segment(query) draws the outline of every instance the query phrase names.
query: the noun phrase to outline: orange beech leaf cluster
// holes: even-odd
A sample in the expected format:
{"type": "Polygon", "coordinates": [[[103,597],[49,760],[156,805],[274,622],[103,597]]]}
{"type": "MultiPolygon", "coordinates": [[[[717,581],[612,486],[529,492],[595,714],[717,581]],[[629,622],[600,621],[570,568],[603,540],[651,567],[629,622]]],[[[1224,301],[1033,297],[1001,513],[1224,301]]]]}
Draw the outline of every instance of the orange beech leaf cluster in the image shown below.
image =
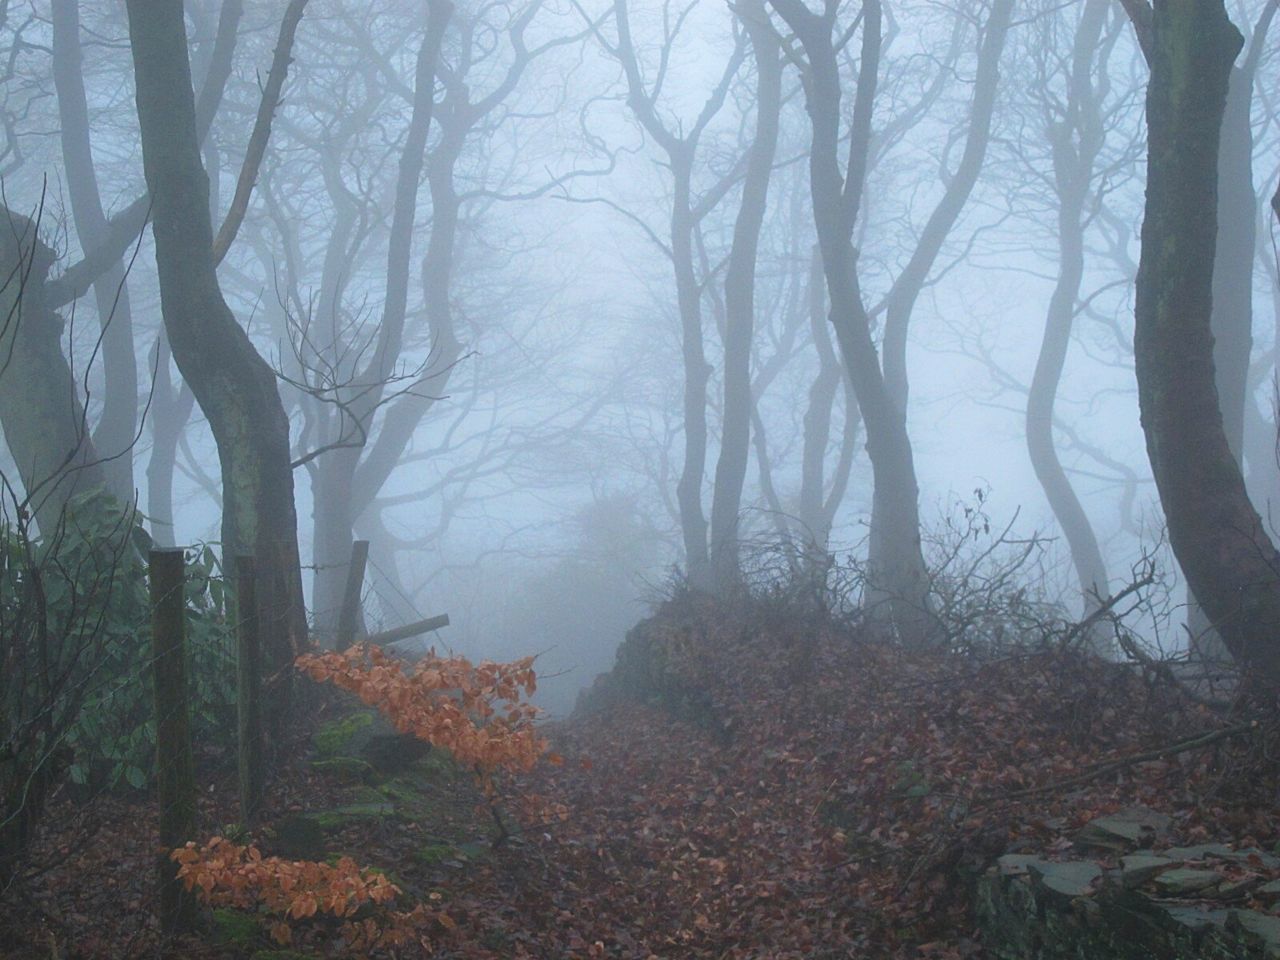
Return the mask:
{"type": "Polygon", "coordinates": [[[493,790],[492,774],[501,769],[530,770],[548,746],[533,724],[539,710],[525,700],[537,689],[532,656],[509,663],[482,662],[477,665],[462,657],[441,658],[433,651],[411,667],[375,646],[357,646],[346,651],[302,655],[295,663],[317,682],[327,681],[358,696],[365,703],[378,708],[401,733],[409,733],[433,746],[447,750],[457,762],[473,768],[487,792],[493,790]]]}
{"type": "Polygon", "coordinates": [[[401,891],[382,875],[362,868],[345,856],[335,864],[264,857],[256,847],[238,845],[216,836],[202,846],[190,842],[169,855],[179,865],[178,876],[188,890],[193,890],[208,905],[249,909],[261,907],[278,918],[270,925],[273,938],[282,944],[292,942],[291,923],[316,918],[331,918],[341,922],[343,937],[352,951],[362,953],[379,947],[405,944],[430,918],[447,928],[451,923],[443,914],[430,914],[420,906],[406,913],[389,909],[401,891]]]}

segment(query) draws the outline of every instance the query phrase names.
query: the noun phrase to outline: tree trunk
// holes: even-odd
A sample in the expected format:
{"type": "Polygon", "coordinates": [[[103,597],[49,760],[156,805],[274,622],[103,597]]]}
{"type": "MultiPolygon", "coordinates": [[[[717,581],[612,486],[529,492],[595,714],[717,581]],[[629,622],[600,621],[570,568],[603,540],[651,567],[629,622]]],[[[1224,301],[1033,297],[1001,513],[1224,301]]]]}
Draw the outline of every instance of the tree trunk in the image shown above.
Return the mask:
{"type": "Polygon", "coordinates": [[[90,436],[76,378],[62,349],[63,318],[46,304],[46,280],[54,261],[53,251],[39,238],[37,222],[0,205],[0,424],[26,494],[28,504],[44,534],[52,531],[70,498],[103,485],[106,479],[90,436]]]}
{"type": "Polygon", "coordinates": [[[795,0],[770,0],[801,40],[809,60],[805,93],[813,132],[809,159],[812,202],[836,342],[864,419],[874,484],[871,555],[866,603],[871,617],[891,621],[900,640],[909,647],[930,644],[939,634],[928,603],[928,584],[921,545],[916,474],[904,413],[889,396],[861,293],[852,234],[858,212],[870,143],[870,121],[880,54],[881,4],[869,1],[864,8],[862,57],[852,121],[849,171],[842,175],[839,163],[841,144],[841,83],[838,58],[829,22],[795,0]]]}
{"type": "Polygon", "coordinates": [[[1085,235],[1084,209],[1103,135],[1092,83],[1095,55],[1108,10],[1108,0],[1088,0],[1077,27],[1068,81],[1068,95],[1062,122],[1047,116],[1058,204],[1059,273],[1048,308],[1041,348],[1028,393],[1026,435],[1031,464],[1068,545],[1083,600],[1083,616],[1090,616],[1109,595],[1109,582],[1102,553],[1090,521],[1058,457],[1054,436],[1054,407],[1071,339],[1085,265],[1084,249],[1085,235]]]}
{"type": "MultiPolygon", "coordinates": [[[[257,556],[263,587],[258,596],[284,605],[279,616],[264,614],[264,628],[285,626],[284,633],[267,634],[266,659],[268,672],[283,679],[290,676],[286,666],[306,632],[299,569],[288,420],[280,399],[274,372],[256,350],[223,299],[214,267],[208,181],[201,162],[181,0],[128,0],[129,26],[146,181],[150,195],[163,320],[174,358],[209,423],[218,448],[223,490],[222,548],[226,575],[234,582],[234,558],[243,552],[257,556]]],[[[273,732],[279,733],[287,698],[281,688],[270,695],[277,712],[272,719],[273,732]]]]}
{"type": "Polygon", "coordinates": [[[153,358],[154,372],[153,390],[149,413],[152,447],[146,470],[147,484],[147,517],[153,539],[158,546],[176,546],[176,531],[173,497],[173,481],[179,443],[194,407],[194,397],[187,385],[180,381],[175,385],[170,374],[170,352],[163,328],[158,334],[153,358]]]}
{"type": "MultiPolygon", "coordinates": [[[[122,502],[131,502],[134,496],[133,449],[136,438],[138,415],[138,376],[129,293],[123,265],[117,260],[95,282],[93,288],[99,322],[102,329],[102,356],[105,386],[101,416],[94,432],[95,448],[105,457],[102,468],[111,492],[122,502]]],[[[51,7],[53,76],[59,112],[61,149],[73,221],[83,250],[93,250],[109,241],[110,231],[101,201],[91,147],[89,115],[83,77],[79,25],[79,0],[53,0],[51,7]]]]}
{"type": "Polygon", "coordinates": [[[1217,394],[1211,327],[1214,253],[1216,244],[1219,146],[1231,68],[1243,42],[1220,0],[1161,0],[1154,8],[1150,48],[1151,76],[1147,99],[1149,156],[1146,205],[1136,300],[1135,357],[1143,424],[1153,473],[1168,523],[1170,542],[1190,586],[1234,657],[1271,690],[1280,680],[1277,638],[1280,634],[1280,558],[1250,500],[1228,439],[1217,394]]]}
{"type": "Polygon", "coordinates": [[[684,383],[683,399],[684,457],[677,492],[689,584],[700,591],[713,589],[707,538],[708,524],[702,502],[702,486],[706,471],[708,433],[707,420],[707,395],[711,368],[706,360],[702,326],[701,293],[695,270],[693,250],[693,216],[691,206],[692,146],[686,142],[671,154],[671,165],[674,181],[674,196],[671,223],[671,250],[676,279],[678,308],[680,317],[684,383]]]}
{"type": "Polygon", "coordinates": [[[725,276],[724,400],[721,445],[715,473],[710,528],[710,559],[717,592],[728,593],[740,581],[739,550],[739,516],[748,460],[753,402],[750,365],[754,323],[755,274],[760,235],[767,205],[769,183],[776,153],[780,123],[782,64],[778,37],[768,22],[762,0],[751,0],[741,13],[752,43],[757,75],[755,136],[750,149],[741,202],[725,276]]]}

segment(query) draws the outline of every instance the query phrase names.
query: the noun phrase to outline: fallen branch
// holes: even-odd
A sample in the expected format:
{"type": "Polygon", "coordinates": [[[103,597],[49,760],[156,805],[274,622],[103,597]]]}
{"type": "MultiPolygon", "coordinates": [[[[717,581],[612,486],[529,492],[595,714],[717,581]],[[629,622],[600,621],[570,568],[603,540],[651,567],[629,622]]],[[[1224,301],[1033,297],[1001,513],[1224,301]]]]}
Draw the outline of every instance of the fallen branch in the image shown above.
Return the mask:
{"type": "Polygon", "coordinates": [[[1107,774],[1139,763],[1160,759],[1209,746],[1234,737],[1255,732],[1260,727],[1255,721],[1215,731],[1138,754],[1101,763],[1071,777],[1007,794],[986,796],[975,801],[975,807],[1000,802],[1010,802],[1034,796],[1053,793],[1059,790],[1089,782],[1107,774]]]}

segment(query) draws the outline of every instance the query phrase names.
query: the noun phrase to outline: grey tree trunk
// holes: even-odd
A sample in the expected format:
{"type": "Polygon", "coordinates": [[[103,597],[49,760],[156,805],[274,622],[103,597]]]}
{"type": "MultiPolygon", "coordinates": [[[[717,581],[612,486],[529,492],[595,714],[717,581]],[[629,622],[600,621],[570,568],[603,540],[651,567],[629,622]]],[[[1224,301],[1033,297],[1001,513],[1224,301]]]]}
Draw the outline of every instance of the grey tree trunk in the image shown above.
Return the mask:
{"type": "Polygon", "coordinates": [[[1058,205],[1057,228],[1059,259],[1058,277],[1047,311],[1043,340],[1028,393],[1026,436],[1032,466],[1068,545],[1083,600],[1083,616],[1089,616],[1109,594],[1109,582],[1103,556],[1091,523],[1058,457],[1053,430],[1056,399],[1071,339],[1084,271],[1085,209],[1096,161],[1105,139],[1093,86],[1094,59],[1109,6],[1108,0],[1087,0],[1078,24],[1070,63],[1067,98],[1060,121],[1047,115],[1058,205]]]}
{"type": "MultiPolygon", "coordinates": [[[[129,0],[128,9],[145,177],[152,200],[153,226],[164,324],[175,360],[208,421],[217,445],[222,477],[223,512],[222,537],[224,565],[231,568],[240,552],[256,556],[264,587],[258,592],[269,612],[267,670],[288,679],[287,663],[306,634],[298,556],[288,420],[278,393],[274,372],[258,353],[222,297],[214,265],[208,182],[201,160],[181,0],[129,0]]],[[[273,690],[273,732],[279,733],[288,702],[286,686],[273,690]]]]}
{"type": "MultiPolygon", "coordinates": [[[[1237,464],[1244,470],[1246,409],[1250,402],[1250,367],[1252,356],[1253,286],[1259,203],[1253,180],[1254,137],[1251,122],[1252,97],[1257,66],[1276,8],[1274,0],[1268,4],[1256,25],[1246,59],[1231,72],[1219,146],[1217,247],[1214,265],[1212,323],[1216,385],[1228,442],[1237,464]]],[[[1201,659],[1211,663],[1228,663],[1231,657],[1222,640],[1212,628],[1209,617],[1188,589],[1188,628],[1193,648],[1201,659]]],[[[1274,462],[1274,436],[1270,460],[1274,462]]]]}
{"type": "MultiPolygon", "coordinates": [[[[428,322],[435,342],[436,358],[429,371],[435,378],[412,393],[441,394],[461,350],[455,335],[448,301],[460,202],[453,188],[453,172],[469,123],[447,135],[429,162],[426,155],[427,137],[434,113],[434,88],[442,41],[454,7],[445,1],[429,3],[426,30],[416,61],[413,107],[399,167],[388,254],[386,287],[377,353],[367,369],[356,378],[361,394],[352,400],[352,413],[367,430],[371,427],[400,353],[407,308],[413,225],[423,167],[427,164],[432,200],[432,228],[423,270],[428,322]]],[[[318,460],[313,475],[315,511],[314,544],[316,621],[327,641],[335,638],[356,520],[370,507],[433,401],[422,396],[405,396],[389,412],[373,445],[335,449],[318,460]]]]}
{"type": "Polygon", "coordinates": [[[861,418],[856,398],[845,377],[827,330],[826,300],[820,251],[815,248],[810,269],[809,304],[811,334],[819,359],[819,371],[810,388],[804,417],[799,514],[802,530],[812,551],[820,555],[827,551],[836,512],[847,490],[861,418]],[[834,405],[843,384],[845,399],[845,417],[838,458],[828,486],[826,466],[834,405]]]}
{"type": "Polygon", "coordinates": [[[1151,75],[1147,98],[1149,152],[1146,212],[1137,287],[1135,354],[1142,419],[1153,472],[1168,524],[1170,541],[1188,583],[1231,652],[1268,691],[1280,684],[1280,577],[1280,558],[1247,494],[1229,442],[1217,394],[1211,326],[1216,235],[1220,136],[1232,65],[1243,43],[1221,0],[1163,0],[1154,7],[1148,46],[1151,75]]]}
{"type": "MultiPolygon", "coordinates": [[[[1013,0],[995,0],[987,19],[980,46],[975,83],[964,150],[940,200],[925,225],[911,257],[891,289],[887,303],[883,345],[884,384],[890,400],[905,423],[909,389],[907,365],[908,332],[914,307],[946,240],[969,199],[985,161],[999,80],[999,65],[1012,18],[1013,0]]],[[[901,560],[890,561],[884,551],[893,551],[903,532],[897,525],[902,508],[893,502],[896,498],[878,485],[872,512],[869,548],[872,569],[890,564],[901,564],[901,560]]],[[[894,485],[907,481],[904,461],[895,472],[894,485]]],[[[908,481],[915,487],[914,475],[908,481]]]]}
{"type": "Polygon", "coordinates": [[[63,318],[47,304],[47,278],[54,261],[54,251],[39,238],[37,222],[0,205],[0,425],[26,495],[27,505],[44,533],[52,530],[70,498],[105,485],[106,479],[89,432],[77,381],[62,348],[63,318]]]}
{"type": "MultiPolygon", "coordinates": [[[[134,498],[133,448],[138,428],[138,377],[129,294],[123,264],[118,261],[110,265],[92,286],[102,335],[102,357],[105,387],[102,411],[94,433],[95,447],[104,458],[102,469],[111,492],[124,503],[134,498]]],[[[111,233],[102,205],[90,140],[90,122],[83,78],[79,23],[79,0],[53,0],[51,7],[53,76],[59,112],[61,151],[73,220],[82,247],[87,251],[107,243],[111,233]]]]}
{"type": "Polygon", "coordinates": [[[852,235],[861,200],[870,142],[870,129],[881,47],[881,6],[874,0],[864,5],[862,54],[850,133],[850,159],[848,172],[840,172],[842,87],[831,21],[812,12],[797,0],[769,0],[801,41],[808,59],[805,94],[813,132],[809,160],[812,203],[836,341],[865,422],[874,483],[873,514],[880,519],[872,530],[870,582],[867,599],[870,615],[891,623],[902,643],[912,647],[931,643],[940,635],[928,604],[928,585],[921,545],[916,474],[903,410],[893,400],[884,377],[861,292],[852,235]]]}
{"type": "Polygon", "coordinates": [[[754,405],[750,366],[754,323],[755,274],[760,235],[768,201],[768,188],[778,144],[782,93],[782,64],[779,40],[767,20],[763,0],[751,0],[743,5],[742,17],[751,40],[756,68],[756,124],[724,284],[725,312],[723,417],[720,452],[715,471],[710,527],[710,558],[716,590],[723,594],[732,591],[740,581],[739,518],[750,447],[751,418],[754,405]]]}

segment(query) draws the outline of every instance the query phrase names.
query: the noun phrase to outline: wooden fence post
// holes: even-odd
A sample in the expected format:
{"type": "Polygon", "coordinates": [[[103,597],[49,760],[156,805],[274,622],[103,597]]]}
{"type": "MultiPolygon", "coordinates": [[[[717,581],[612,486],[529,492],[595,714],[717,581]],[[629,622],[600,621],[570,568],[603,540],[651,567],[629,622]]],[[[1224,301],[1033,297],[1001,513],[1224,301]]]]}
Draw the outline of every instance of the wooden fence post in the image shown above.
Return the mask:
{"type": "Polygon", "coordinates": [[[265,782],[264,744],[262,721],[262,658],[261,623],[256,584],[257,572],[255,560],[252,556],[239,556],[236,561],[238,622],[237,630],[237,730],[239,793],[242,824],[248,828],[256,827],[262,804],[265,782]]]}
{"type": "Polygon", "coordinates": [[[359,615],[359,608],[361,593],[369,551],[369,540],[357,540],[353,542],[342,603],[340,610],[335,647],[339,652],[345,650],[354,643],[359,615]]]}
{"type": "Polygon", "coordinates": [[[176,877],[177,865],[168,857],[171,851],[196,837],[196,789],[188,709],[188,690],[185,657],[185,552],[181,549],[155,549],[149,554],[152,633],[152,652],[155,707],[161,852],[158,856],[161,928],[166,935],[191,929],[195,919],[195,900],[176,877]]]}

